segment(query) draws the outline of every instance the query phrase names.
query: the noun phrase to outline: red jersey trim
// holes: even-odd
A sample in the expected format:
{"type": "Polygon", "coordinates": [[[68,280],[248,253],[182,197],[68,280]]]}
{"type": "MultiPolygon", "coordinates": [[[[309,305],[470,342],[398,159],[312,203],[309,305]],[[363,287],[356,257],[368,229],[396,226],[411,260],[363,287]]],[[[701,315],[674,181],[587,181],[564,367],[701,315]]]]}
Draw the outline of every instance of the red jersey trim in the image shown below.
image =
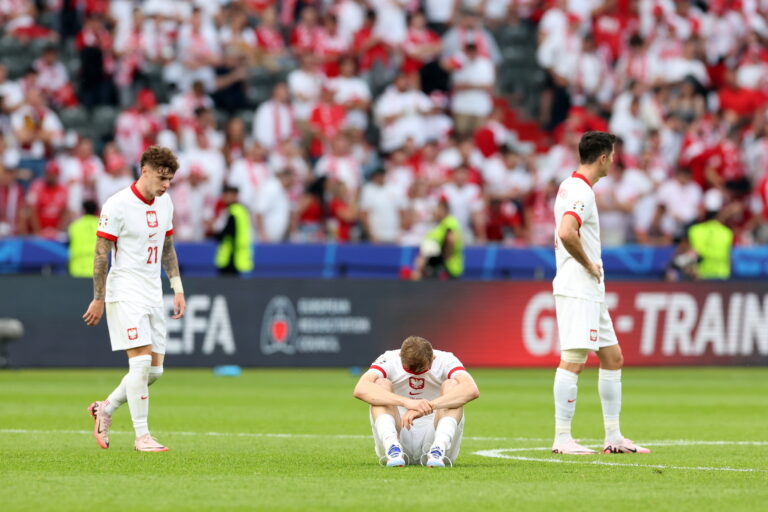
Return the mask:
{"type": "Polygon", "coordinates": [[[464,367],[456,367],[449,371],[449,372],[447,376],[448,379],[450,379],[452,374],[457,371],[466,371],[464,367]]]}
{"type": "Polygon", "coordinates": [[[167,231],[165,235],[167,237],[172,236],[174,232],[174,230],[172,229],[168,231],[167,231]]]}
{"type": "Polygon", "coordinates": [[[154,203],[154,198],[152,201],[148,201],[140,192],[136,186],[137,181],[136,183],[135,181],[130,187],[135,196],[143,202],[148,205],[153,205],[154,203]]]}
{"type": "Polygon", "coordinates": [[[575,178],[583,180],[591,189],[592,187],[592,185],[587,178],[583,175],[577,172],[573,172],[571,176],[575,178]]]}
{"type": "Polygon", "coordinates": [[[118,237],[108,233],[100,231],[97,231],[97,237],[99,237],[107,239],[114,242],[117,242],[118,238],[118,237]]]}
{"type": "Polygon", "coordinates": [[[432,368],[429,368],[421,372],[415,373],[417,372],[413,372],[403,366],[403,370],[409,374],[414,375],[421,375],[429,371],[432,368]]]}
{"type": "Polygon", "coordinates": [[[569,211],[564,212],[563,216],[567,215],[571,215],[575,217],[579,224],[580,227],[583,223],[581,218],[576,212],[572,211],[569,210],[569,211]]]}
{"type": "Polygon", "coordinates": [[[377,365],[371,365],[370,368],[371,369],[377,370],[381,372],[384,378],[387,378],[387,375],[385,370],[379,366],[377,365]]]}

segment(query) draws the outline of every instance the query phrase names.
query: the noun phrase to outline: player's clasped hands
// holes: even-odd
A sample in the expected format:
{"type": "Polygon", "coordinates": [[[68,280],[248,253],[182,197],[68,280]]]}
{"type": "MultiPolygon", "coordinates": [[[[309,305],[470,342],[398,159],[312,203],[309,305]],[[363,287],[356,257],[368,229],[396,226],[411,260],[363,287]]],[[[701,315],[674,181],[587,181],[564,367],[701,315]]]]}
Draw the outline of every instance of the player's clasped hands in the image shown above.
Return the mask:
{"type": "Polygon", "coordinates": [[[417,400],[410,399],[407,405],[408,411],[402,416],[402,426],[407,429],[410,430],[414,420],[421,417],[433,413],[433,408],[431,402],[423,399],[415,399],[417,400]]]}
{"type": "Polygon", "coordinates": [[[87,326],[96,326],[99,322],[104,313],[104,309],[105,305],[103,300],[94,299],[92,300],[83,316],[83,318],[87,326]]]}

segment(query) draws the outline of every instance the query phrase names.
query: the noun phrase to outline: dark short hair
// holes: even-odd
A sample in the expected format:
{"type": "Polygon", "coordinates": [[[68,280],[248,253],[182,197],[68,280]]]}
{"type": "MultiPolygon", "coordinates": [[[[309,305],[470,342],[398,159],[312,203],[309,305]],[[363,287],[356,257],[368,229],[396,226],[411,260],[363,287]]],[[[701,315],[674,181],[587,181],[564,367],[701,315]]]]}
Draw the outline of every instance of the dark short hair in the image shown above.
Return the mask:
{"type": "Polygon", "coordinates": [[[157,170],[166,169],[173,173],[177,172],[179,165],[178,160],[174,154],[170,149],[152,144],[142,155],[140,164],[142,168],[147,165],[157,170]]]}
{"type": "Polygon", "coordinates": [[[610,133],[597,131],[590,131],[583,135],[579,143],[579,155],[581,164],[590,164],[595,162],[602,154],[610,155],[618,137],[610,133]]]}

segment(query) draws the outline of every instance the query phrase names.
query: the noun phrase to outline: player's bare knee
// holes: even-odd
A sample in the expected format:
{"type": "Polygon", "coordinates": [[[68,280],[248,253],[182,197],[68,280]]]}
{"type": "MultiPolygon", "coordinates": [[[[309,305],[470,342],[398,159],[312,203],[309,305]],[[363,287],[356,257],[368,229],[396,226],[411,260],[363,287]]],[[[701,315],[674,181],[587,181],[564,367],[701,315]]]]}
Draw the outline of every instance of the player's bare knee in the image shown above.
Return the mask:
{"type": "Polygon", "coordinates": [[[624,361],[623,354],[619,352],[618,354],[612,354],[605,362],[602,366],[606,369],[613,370],[618,370],[623,368],[624,361]]]}
{"type": "Polygon", "coordinates": [[[392,391],[393,387],[391,382],[389,379],[385,378],[380,378],[375,381],[375,384],[383,387],[389,391],[392,391]]]}
{"type": "Polygon", "coordinates": [[[622,368],[624,363],[624,358],[621,350],[612,349],[610,350],[602,351],[598,353],[601,368],[609,370],[618,370],[622,368]]]}

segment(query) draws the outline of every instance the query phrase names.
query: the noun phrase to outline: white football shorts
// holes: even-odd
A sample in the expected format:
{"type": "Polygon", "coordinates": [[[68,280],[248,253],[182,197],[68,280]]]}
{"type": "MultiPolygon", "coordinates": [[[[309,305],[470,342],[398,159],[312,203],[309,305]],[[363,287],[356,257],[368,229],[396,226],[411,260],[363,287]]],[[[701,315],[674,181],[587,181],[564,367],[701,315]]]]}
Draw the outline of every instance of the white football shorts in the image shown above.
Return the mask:
{"type": "Polygon", "coordinates": [[[607,307],[605,303],[567,296],[555,295],[555,302],[556,314],[560,344],[560,350],[583,349],[596,351],[601,348],[619,344],[607,307]]]}
{"type": "MultiPolygon", "coordinates": [[[[435,433],[435,413],[415,419],[411,429],[401,428],[399,439],[407,461],[408,465],[419,465],[422,455],[428,451],[434,441],[435,433]]],[[[452,445],[445,455],[454,463],[458,457],[461,445],[465,420],[465,415],[463,415],[456,432],[452,445]]],[[[386,455],[386,449],[376,430],[372,416],[369,415],[373,434],[376,454],[379,459],[386,455]]],[[[398,407],[400,416],[404,415],[407,409],[398,407]]]]}
{"type": "Polygon", "coordinates": [[[139,303],[127,302],[108,302],[106,306],[106,315],[112,349],[114,352],[148,345],[152,345],[152,352],[165,354],[166,348],[166,331],[164,311],[162,307],[151,307],[139,303]]]}

